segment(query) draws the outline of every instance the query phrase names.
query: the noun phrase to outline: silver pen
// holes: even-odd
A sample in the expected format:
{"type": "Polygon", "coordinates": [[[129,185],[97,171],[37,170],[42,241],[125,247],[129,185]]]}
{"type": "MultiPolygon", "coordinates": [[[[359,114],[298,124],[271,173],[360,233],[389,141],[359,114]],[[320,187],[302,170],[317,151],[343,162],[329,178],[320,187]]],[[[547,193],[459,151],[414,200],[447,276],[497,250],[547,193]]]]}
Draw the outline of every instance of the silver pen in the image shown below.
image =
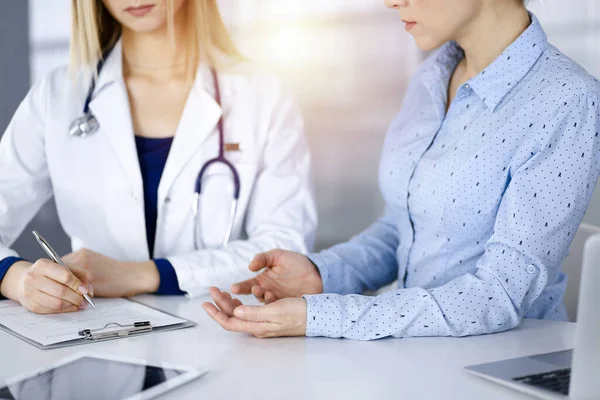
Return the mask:
{"type": "MultiPolygon", "coordinates": [[[[40,245],[50,258],[56,263],[64,267],[70,271],[69,267],[64,263],[55,251],[50,245],[38,232],[34,230],[33,234],[40,245]]],[[[93,307],[96,308],[96,306],[88,294],[83,294],[84,299],[93,307]]]]}

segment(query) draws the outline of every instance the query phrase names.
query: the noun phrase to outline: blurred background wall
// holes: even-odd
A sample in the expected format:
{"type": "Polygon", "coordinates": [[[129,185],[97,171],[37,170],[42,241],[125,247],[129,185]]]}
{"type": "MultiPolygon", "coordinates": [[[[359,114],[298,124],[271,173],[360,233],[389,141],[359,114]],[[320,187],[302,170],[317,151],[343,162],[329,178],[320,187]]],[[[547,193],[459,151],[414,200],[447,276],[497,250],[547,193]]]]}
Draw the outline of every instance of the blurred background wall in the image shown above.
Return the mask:
{"type": "MultiPolygon", "coordinates": [[[[396,13],[385,8],[382,0],[219,0],[225,20],[242,52],[250,58],[277,71],[286,85],[296,96],[303,110],[306,122],[306,132],[313,157],[313,166],[320,220],[317,242],[318,249],[344,240],[368,226],[382,212],[382,203],[377,186],[377,173],[379,153],[388,124],[399,109],[407,82],[423,56],[405,31],[396,13]]],[[[69,0],[0,1],[0,49],[4,55],[0,64],[0,133],[4,130],[19,100],[24,96],[29,85],[57,66],[65,64],[68,59],[69,15],[69,0]]],[[[600,76],[600,2],[596,0],[534,0],[531,8],[542,21],[552,42],[596,76],[600,76]]],[[[57,222],[53,204],[49,203],[32,224],[48,235],[61,253],[69,252],[69,244],[57,222]]],[[[34,258],[41,255],[33,242],[28,228],[15,246],[25,257],[34,258]]],[[[586,221],[600,225],[600,188],[586,217],[586,221]]]]}

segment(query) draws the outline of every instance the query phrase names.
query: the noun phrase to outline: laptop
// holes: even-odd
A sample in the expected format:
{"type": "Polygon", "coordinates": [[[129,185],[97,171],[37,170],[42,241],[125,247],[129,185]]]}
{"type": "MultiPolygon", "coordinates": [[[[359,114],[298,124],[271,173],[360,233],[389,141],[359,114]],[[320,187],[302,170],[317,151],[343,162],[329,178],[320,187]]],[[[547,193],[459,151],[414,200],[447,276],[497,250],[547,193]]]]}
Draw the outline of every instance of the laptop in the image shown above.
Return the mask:
{"type": "Polygon", "coordinates": [[[575,336],[575,349],[512,359],[466,367],[468,372],[500,384],[542,399],[578,399],[585,400],[600,399],[600,313],[598,309],[600,302],[600,241],[600,233],[587,239],[584,249],[580,290],[578,304],[578,318],[575,336]]]}

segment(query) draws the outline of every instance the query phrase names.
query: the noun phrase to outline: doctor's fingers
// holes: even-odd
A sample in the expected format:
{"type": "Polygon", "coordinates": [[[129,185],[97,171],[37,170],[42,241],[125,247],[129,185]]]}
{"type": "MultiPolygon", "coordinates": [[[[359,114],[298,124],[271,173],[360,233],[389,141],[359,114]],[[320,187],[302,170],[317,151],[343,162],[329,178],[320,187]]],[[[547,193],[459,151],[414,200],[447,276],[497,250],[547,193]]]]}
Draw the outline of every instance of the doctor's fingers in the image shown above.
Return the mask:
{"type": "Polygon", "coordinates": [[[56,311],[58,311],[66,305],[57,303],[62,300],[72,306],[79,307],[84,301],[82,295],[68,287],[45,276],[32,277],[32,275],[26,275],[24,278],[24,295],[29,298],[38,298],[40,293],[44,294],[41,297],[48,300],[47,295],[57,300],[51,300],[48,304],[38,301],[38,303],[56,311]]]}
{"type": "Polygon", "coordinates": [[[80,310],[82,308],[67,301],[60,299],[38,290],[25,294],[26,298],[23,305],[32,312],[39,314],[50,314],[72,312],[80,310]]]}
{"type": "Polygon", "coordinates": [[[80,294],[88,294],[89,290],[86,285],[68,269],[48,260],[40,260],[32,267],[42,275],[47,277],[69,288],[73,291],[80,294]]]}
{"type": "Polygon", "coordinates": [[[94,296],[94,292],[92,284],[93,280],[93,275],[89,270],[77,267],[70,267],[72,273],[78,278],[82,281],[83,285],[87,287],[89,293],[92,297],[94,296]]]}
{"type": "Polygon", "coordinates": [[[74,312],[80,310],[78,307],[72,306],[59,311],[48,308],[34,301],[30,301],[30,302],[23,305],[27,309],[32,312],[38,314],[50,314],[67,313],[74,312]]]}

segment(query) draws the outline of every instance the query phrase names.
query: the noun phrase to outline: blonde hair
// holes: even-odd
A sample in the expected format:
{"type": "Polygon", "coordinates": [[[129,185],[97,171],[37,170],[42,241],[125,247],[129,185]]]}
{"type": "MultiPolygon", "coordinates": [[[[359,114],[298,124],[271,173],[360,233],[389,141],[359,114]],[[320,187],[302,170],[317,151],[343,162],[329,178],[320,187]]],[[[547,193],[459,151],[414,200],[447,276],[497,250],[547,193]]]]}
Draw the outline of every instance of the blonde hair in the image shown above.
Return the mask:
{"type": "MultiPolygon", "coordinates": [[[[121,24],[115,20],[100,0],[71,0],[72,22],[70,49],[70,71],[76,73],[83,67],[95,67],[105,53],[113,47],[121,35],[121,24]]],[[[220,53],[228,57],[231,62],[243,59],[233,42],[225,26],[215,0],[187,0],[185,5],[187,14],[187,46],[185,50],[188,57],[188,72],[194,75],[200,58],[216,69],[222,69],[226,66],[220,53]]],[[[172,0],[166,0],[168,18],[167,22],[169,35],[174,38],[174,13],[172,0]]]]}

